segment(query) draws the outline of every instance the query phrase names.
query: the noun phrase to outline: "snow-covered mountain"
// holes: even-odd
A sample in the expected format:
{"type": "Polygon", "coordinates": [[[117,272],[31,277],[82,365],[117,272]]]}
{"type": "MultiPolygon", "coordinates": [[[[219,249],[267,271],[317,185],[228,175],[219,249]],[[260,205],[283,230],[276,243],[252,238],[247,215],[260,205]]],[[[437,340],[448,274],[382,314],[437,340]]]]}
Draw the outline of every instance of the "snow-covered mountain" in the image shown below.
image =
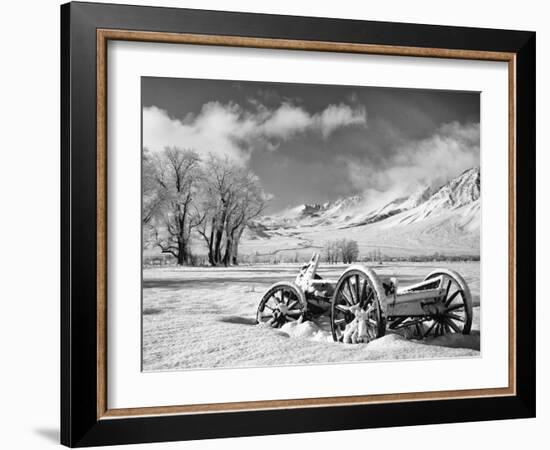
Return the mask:
{"type": "Polygon", "coordinates": [[[290,208],[276,214],[262,217],[259,222],[264,225],[270,227],[317,226],[322,225],[343,224],[350,220],[359,212],[364,210],[364,200],[362,196],[358,195],[339,199],[333,202],[328,202],[321,204],[303,204],[296,207],[290,208]]]}
{"type": "Polygon", "coordinates": [[[432,218],[454,211],[460,211],[468,216],[479,215],[480,181],[480,173],[479,168],[475,167],[464,172],[446,184],[437,189],[428,188],[405,199],[395,207],[392,203],[369,217],[369,223],[383,220],[395,215],[399,215],[399,221],[394,220],[390,223],[409,224],[432,218]]]}
{"type": "Polygon", "coordinates": [[[480,196],[480,169],[476,167],[466,171],[442,186],[424,186],[408,196],[397,198],[379,208],[369,211],[368,204],[362,196],[358,195],[339,199],[333,202],[328,202],[321,204],[303,204],[271,216],[262,217],[258,222],[268,228],[277,227],[297,227],[326,226],[331,225],[347,228],[371,224],[385,220],[397,215],[402,215],[402,223],[411,223],[441,214],[476,202],[480,196]],[[410,214],[403,215],[406,211],[410,214]]]}
{"type": "Polygon", "coordinates": [[[408,196],[397,198],[380,207],[372,209],[364,198],[358,195],[320,204],[305,204],[256,220],[245,233],[245,239],[251,247],[258,248],[260,253],[267,250],[273,252],[302,250],[321,247],[325,241],[343,237],[350,237],[358,241],[360,248],[367,249],[384,247],[388,253],[401,254],[430,253],[436,251],[455,253],[479,254],[480,208],[480,171],[477,166],[468,170],[441,186],[424,186],[408,196]]]}
{"type": "Polygon", "coordinates": [[[357,219],[352,225],[354,226],[365,225],[381,221],[400,213],[416,207],[429,199],[436,189],[432,186],[424,186],[409,196],[400,197],[395,199],[381,207],[369,212],[363,217],[357,219]]]}
{"type": "Polygon", "coordinates": [[[405,210],[380,223],[385,229],[394,227],[407,228],[416,225],[416,229],[426,234],[445,234],[459,240],[463,236],[475,237],[479,242],[480,222],[480,172],[478,167],[468,170],[433,192],[425,201],[421,201],[414,207],[405,210]]]}

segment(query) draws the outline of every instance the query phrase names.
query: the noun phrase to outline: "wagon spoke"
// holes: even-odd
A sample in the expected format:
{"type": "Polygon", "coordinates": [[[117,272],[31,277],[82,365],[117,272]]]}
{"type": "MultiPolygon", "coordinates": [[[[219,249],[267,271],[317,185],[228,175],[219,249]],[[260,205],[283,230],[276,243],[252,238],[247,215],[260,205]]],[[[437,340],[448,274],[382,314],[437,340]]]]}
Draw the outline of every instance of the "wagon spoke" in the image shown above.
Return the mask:
{"type": "Polygon", "coordinates": [[[367,330],[367,334],[369,338],[369,340],[376,338],[376,328],[374,327],[368,327],[367,330]]]}
{"type": "Polygon", "coordinates": [[[374,291],[373,289],[369,287],[369,292],[367,298],[365,302],[366,305],[369,305],[373,299],[374,297],[374,291]]]}
{"type": "Polygon", "coordinates": [[[290,322],[296,322],[297,320],[297,319],[288,315],[285,315],[285,319],[290,322]]]}
{"type": "Polygon", "coordinates": [[[353,301],[352,299],[351,301],[345,291],[344,287],[343,286],[340,292],[345,301],[351,306],[354,304],[353,301]]]}
{"type": "Polygon", "coordinates": [[[346,313],[347,312],[350,310],[350,307],[341,304],[337,304],[336,306],[335,304],[335,308],[342,312],[346,313]]]}
{"type": "Polygon", "coordinates": [[[361,293],[360,280],[359,275],[356,275],[355,278],[355,286],[357,303],[360,303],[362,299],[361,298],[361,293]]]}
{"type": "Polygon", "coordinates": [[[363,283],[359,299],[360,302],[366,299],[368,283],[366,279],[365,279],[363,283]]]}
{"type": "Polygon", "coordinates": [[[302,311],[298,309],[299,310],[288,310],[286,314],[289,315],[303,314],[302,313],[302,311]]]}
{"type": "Polygon", "coordinates": [[[285,290],[281,290],[281,302],[286,305],[288,303],[286,299],[285,301],[285,297],[287,299],[289,298],[286,291],[285,290]]]}
{"type": "Polygon", "coordinates": [[[451,306],[446,309],[445,312],[446,313],[457,310],[462,309],[464,308],[464,304],[457,304],[452,306],[451,306]]]}
{"type": "Polygon", "coordinates": [[[355,284],[358,280],[359,277],[357,275],[355,278],[354,276],[355,282],[355,283],[351,284],[350,282],[350,287],[354,286],[353,287],[352,292],[353,298],[355,303],[358,304],[360,300],[359,296],[360,292],[358,288],[357,284],[355,284]]]}
{"type": "MultiPolygon", "coordinates": [[[[378,304],[375,304],[373,309],[369,312],[369,316],[378,319],[378,316],[380,313],[378,304]]],[[[366,310],[367,309],[371,306],[367,305],[365,305],[364,309],[366,310]]]]}
{"type": "Polygon", "coordinates": [[[447,299],[452,284],[452,280],[449,279],[447,286],[445,295],[445,299],[447,299]]]}
{"type": "Polygon", "coordinates": [[[293,293],[289,293],[287,304],[287,305],[291,310],[291,305],[293,305],[298,301],[294,295],[291,294],[293,293]]]}
{"type": "Polygon", "coordinates": [[[351,305],[353,305],[353,297],[351,293],[351,289],[349,289],[349,282],[347,279],[345,283],[342,287],[342,293],[344,296],[347,302],[351,305]]]}
{"type": "Polygon", "coordinates": [[[429,334],[433,329],[437,323],[438,322],[433,321],[433,323],[424,333],[422,337],[424,338],[428,336],[429,334]]]}
{"type": "Polygon", "coordinates": [[[351,283],[350,281],[350,289],[353,285],[352,293],[354,300],[356,304],[359,303],[360,299],[359,298],[359,291],[358,287],[359,277],[356,275],[354,278],[354,283],[351,283]]]}
{"type": "Polygon", "coordinates": [[[454,320],[446,320],[446,324],[455,331],[455,332],[460,334],[462,332],[458,326],[452,321],[454,320]]]}
{"type": "Polygon", "coordinates": [[[338,310],[339,312],[346,313],[349,311],[349,306],[345,305],[334,305],[334,308],[338,310]]]}
{"type": "Polygon", "coordinates": [[[452,313],[448,313],[447,312],[446,317],[451,318],[458,321],[463,322],[465,321],[464,318],[452,313]]]}
{"type": "Polygon", "coordinates": [[[298,300],[290,300],[289,301],[287,305],[289,309],[292,309],[299,303],[298,300]],[[290,302],[292,301],[292,303],[290,302]]]}
{"type": "Polygon", "coordinates": [[[348,278],[346,281],[346,288],[347,288],[350,295],[351,301],[350,305],[352,305],[356,303],[353,293],[353,291],[351,288],[350,282],[348,278]]]}
{"type": "Polygon", "coordinates": [[[449,297],[445,303],[445,306],[449,306],[454,299],[460,294],[462,295],[463,290],[458,290],[452,294],[450,298],[449,297]]]}

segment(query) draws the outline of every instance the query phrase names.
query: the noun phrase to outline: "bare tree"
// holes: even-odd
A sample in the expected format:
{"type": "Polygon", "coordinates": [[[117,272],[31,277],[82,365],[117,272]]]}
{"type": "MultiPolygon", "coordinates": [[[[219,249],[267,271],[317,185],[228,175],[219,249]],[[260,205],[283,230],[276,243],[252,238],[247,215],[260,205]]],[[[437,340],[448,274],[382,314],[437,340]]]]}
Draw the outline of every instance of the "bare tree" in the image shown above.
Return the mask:
{"type": "Polygon", "coordinates": [[[244,231],[249,222],[263,211],[266,205],[267,197],[263,191],[256,176],[232,162],[228,157],[222,158],[210,155],[204,165],[204,174],[202,186],[203,199],[200,206],[196,210],[198,227],[197,231],[203,238],[208,250],[208,258],[211,265],[226,265],[237,264],[239,242],[244,231]]]}
{"type": "Polygon", "coordinates": [[[158,212],[159,209],[162,202],[161,196],[161,192],[158,188],[157,179],[157,159],[151,154],[149,150],[145,147],[142,154],[142,224],[149,224],[158,212]]]}
{"type": "Polygon", "coordinates": [[[200,206],[196,210],[199,226],[197,230],[204,240],[208,251],[208,260],[211,265],[218,265],[222,263],[223,245],[223,238],[226,220],[233,200],[234,192],[232,188],[235,168],[230,163],[228,157],[223,159],[210,154],[204,165],[204,176],[202,180],[202,197],[200,206]]]}
{"type": "Polygon", "coordinates": [[[191,252],[190,243],[192,230],[198,225],[197,218],[193,213],[192,206],[197,192],[200,175],[199,158],[195,151],[172,147],[166,147],[164,151],[151,157],[150,166],[143,169],[151,170],[153,175],[147,172],[147,176],[152,176],[153,181],[148,180],[147,184],[151,182],[151,198],[155,198],[156,203],[152,201],[148,210],[151,215],[149,221],[155,219],[155,244],[165,253],[173,255],[176,259],[178,265],[189,264],[191,260],[191,252]]]}
{"type": "Polygon", "coordinates": [[[358,246],[357,241],[346,239],[345,238],[338,241],[338,246],[342,255],[343,263],[345,264],[349,264],[358,260],[359,254],[359,250],[358,246]]]}
{"type": "Polygon", "coordinates": [[[258,177],[249,171],[239,170],[236,173],[234,189],[235,193],[233,204],[227,216],[225,227],[225,237],[226,241],[223,262],[225,266],[238,264],[238,254],[239,242],[246,227],[251,220],[259,216],[265,208],[267,203],[267,197],[260,185],[258,177]]]}
{"type": "Polygon", "coordinates": [[[158,187],[156,179],[157,175],[157,168],[156,159],[147,148],[144,148],[142,155],[142,216],[143,242],[144,248],[155,245],[156,241],[156,229],[155,218],[159,216],[162,205],[161,191],[158,187]]]}
{"type": "Polygon", "coordinates": [[[325,260],[330,264],[334,264],[338,262],[340,250],[339,242],[334,240],[330,240],[325,242],[323,250],[325,260]]]}

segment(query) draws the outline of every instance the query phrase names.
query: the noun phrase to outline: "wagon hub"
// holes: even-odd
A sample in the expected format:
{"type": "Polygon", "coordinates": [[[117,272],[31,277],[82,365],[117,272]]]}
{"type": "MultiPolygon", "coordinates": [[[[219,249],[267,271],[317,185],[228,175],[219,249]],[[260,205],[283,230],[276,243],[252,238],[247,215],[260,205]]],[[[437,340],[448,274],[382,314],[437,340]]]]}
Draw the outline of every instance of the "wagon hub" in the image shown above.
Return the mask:
{"type": "Polygon", "coordinates": [[[438,300],[428,301],[424,301],[420,303],[422,308],[427,315],[434,316],[438,316],[445,313],[446,307],[444,301],[442,301],[438,300]]]}
{"type": "Polygon", "coordinates": [[[277,308],[278,312],[280,312],[280,314],[285,315],[288,313],[289,309],[288,305],[281,303],[280,303],[277,308]]]}

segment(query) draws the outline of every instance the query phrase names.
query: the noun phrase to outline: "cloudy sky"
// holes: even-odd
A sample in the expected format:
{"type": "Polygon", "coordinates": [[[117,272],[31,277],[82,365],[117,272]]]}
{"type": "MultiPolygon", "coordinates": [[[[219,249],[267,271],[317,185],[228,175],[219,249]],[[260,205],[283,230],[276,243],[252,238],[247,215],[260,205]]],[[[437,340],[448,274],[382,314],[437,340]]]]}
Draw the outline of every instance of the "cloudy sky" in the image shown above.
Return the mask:
{"type": "Polygon", "coordinates": [[[361,194],[374,204],[399,196],[428,183],[441,183],[469,168],[479,164],[479,127],[480,113],[478,93],[349,86],[315,85],[237,81],[160,78],[144,77],[142,83],[143,145],[154,152],[171,145],[194,149],[201,155],[213,153],[228,156],[240,164],[251,168],[259,177],[266,191],[274,196],[268,211],[273,212],[302,203],[320,203],[351,195],[361,194]]]}

